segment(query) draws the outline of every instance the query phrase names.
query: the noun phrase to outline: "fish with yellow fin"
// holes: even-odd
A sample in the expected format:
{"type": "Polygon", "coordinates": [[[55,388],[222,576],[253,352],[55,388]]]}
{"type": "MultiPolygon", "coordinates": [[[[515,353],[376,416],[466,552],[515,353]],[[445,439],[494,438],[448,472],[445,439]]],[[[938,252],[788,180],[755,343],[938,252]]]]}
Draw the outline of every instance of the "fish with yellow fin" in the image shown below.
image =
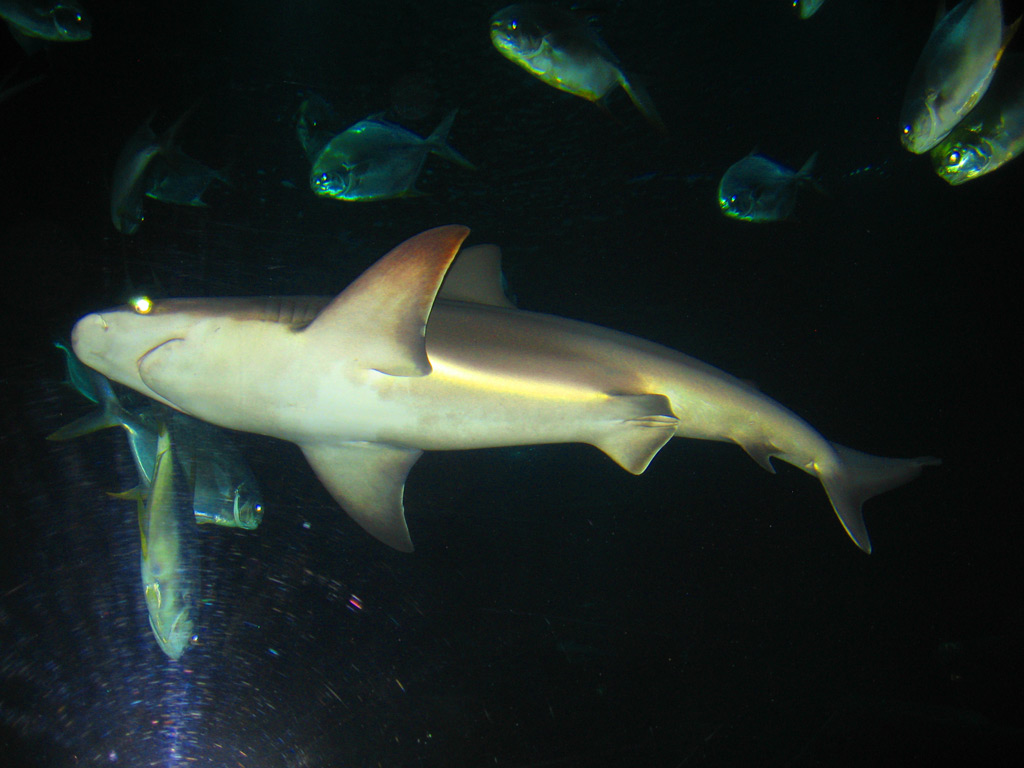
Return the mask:
{"type": "Polygon", "coordinates": [[[1004,27],[1001,0],[963,0],[937,22],[923,50],[910,79],[900,116],[901,142],[911,152],[921,154],[935,147],[976,106],[987,90],[1005,49],[1020,23],[1020,18],[1008,27],[1004,27]]]}
{"type": "Polygon", "coordinates": [[[930,155],[935,172],[950,185],[958,185],[996,170],[1024,151],[1024,56],[1015,55],[1000,66],[992,85],[977,107],[941,142],[931,150],[930,155]]]}

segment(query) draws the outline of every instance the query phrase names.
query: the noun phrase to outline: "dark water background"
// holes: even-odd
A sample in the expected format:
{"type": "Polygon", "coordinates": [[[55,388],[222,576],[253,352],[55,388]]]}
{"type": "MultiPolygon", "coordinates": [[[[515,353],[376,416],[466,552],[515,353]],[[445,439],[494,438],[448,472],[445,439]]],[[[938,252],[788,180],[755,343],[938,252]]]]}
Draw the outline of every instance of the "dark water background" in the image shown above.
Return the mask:
{"type": "MultiPolygon", "coordinates": [[[[898,144],[896,123],[905,85],[936,13],[933,2],[829,0],[812,20],[798,21],[784,1],[605,2],[593,6],[606,43],[645,81],[671,132],[656,134],[619,92],[604,111],[536,81],[492,50],[486,22],[500,2],[323,2],[91,3],[94,39],[53,48],[20,66],[47,79],[0,106],[0,233],[5,351],[0,389],[0,764],[16,766],[811,766],[1014,765],[1023,745],[1020,468],[1020,341],[1021,165],[953,189],[898,144]],[[818,483],[784,464],[773,478],[731,446],[673,440],[641,477],[630,476],[590,446],[553,446],[424,455],[410,475],[405,502],[417,553],[396,554],[363,533],[337,509],[293,446],[249,435],[238,438],[262,484],[269,512],[258,532],[204,531],[202,640],[175,665],[152,642],[138,585],[138,538],[133,509],[104,493],[134,483],[122,435],[113,432],[58,445],[43,436],[89,409],[63,382],[62,360],[50,345],[80,316],[144,287],[156,296],[335,293],[399,240],[445,222],[470,225],[472,242],[501,243],[509,285],[523,308],[579,318],[653,339],[752,380],[832,439],[879,455],[941,455],[944,465],[866,507],[876,554],[867,557],[846,539],[818,483]],[[476,174],[430,159],[417,199],[358,205],[315,198],[293,126],[299,101],[311,91],[331,100],[345,125],[384,109],[424,136],[455,106],[451,143],[480,167],[476,174]],[[202,210],[150,204],[140,233],[125,239],[109,223],[110,170],[124,141],[151,112],[158,130],[196,104],[182,135],[184,151],[231,176],[202,210]],[[804,196],[795,222],[759,227],[722,218],[714,193],[721,172],[753,148],[796,168],[816,149],[826,196],[804,196]]],[[[14,41],[0,38],[4,73],[23,58],[14,41]]],[[[1006,0],[1005,17],[1018,17],[1024,3],[1006,0]]]]}

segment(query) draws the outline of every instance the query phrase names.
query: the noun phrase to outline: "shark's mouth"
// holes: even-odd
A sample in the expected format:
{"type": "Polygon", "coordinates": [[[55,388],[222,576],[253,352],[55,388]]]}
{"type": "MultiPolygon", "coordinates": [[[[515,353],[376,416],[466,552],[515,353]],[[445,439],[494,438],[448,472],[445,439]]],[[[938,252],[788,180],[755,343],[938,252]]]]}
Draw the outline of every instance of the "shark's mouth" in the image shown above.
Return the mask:
{"type": "Polygon", "coordinates": [[[180,337],[176,337],[162,342],[145,353],[138,359],[137,368],[141,381],[151,392],[167,402],[173,405],[172,393],[168,392],[167,372],[173,369],[175,352],[186,339],[180,337]]]}

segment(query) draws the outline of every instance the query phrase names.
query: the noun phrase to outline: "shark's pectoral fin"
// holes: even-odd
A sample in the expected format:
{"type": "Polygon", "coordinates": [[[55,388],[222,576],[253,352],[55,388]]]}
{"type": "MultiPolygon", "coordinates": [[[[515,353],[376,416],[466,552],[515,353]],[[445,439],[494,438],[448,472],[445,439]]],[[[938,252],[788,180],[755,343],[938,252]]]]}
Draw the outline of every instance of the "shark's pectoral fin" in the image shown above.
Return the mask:
{"type": "Polygon", "coordinates": [[[392,376],[422,376],[431,372],[431,366],[426,353],[425,330],[430,311],[448,268],[469,232],[466,227],[451,225],[428,230],[398,245],[367,270],[331,302],[301,333],[325,346],[336,346],[360,368],[376,370],[392,376]]]}
{"type": "Polygon", "coordinates": [[[614,395],[601,407],[600,432],[589,442],[604,452],[626,470],[634,474],[641,474],[664,444],[674,435],[679,423],[672,411],[668,398],[663,395],[614,395]]]}
{"type": "Polygon", "coordinates": [[[411,552],[413,547],[404,516],[403,497],[405,480],[410,469],[422,454],[420,450],[403,448],[377,443],[360,442],[335,445],[301,446],[304,454],[319,479],[343,509],[364,529],[379,540],[400,551],[411,552]]]}

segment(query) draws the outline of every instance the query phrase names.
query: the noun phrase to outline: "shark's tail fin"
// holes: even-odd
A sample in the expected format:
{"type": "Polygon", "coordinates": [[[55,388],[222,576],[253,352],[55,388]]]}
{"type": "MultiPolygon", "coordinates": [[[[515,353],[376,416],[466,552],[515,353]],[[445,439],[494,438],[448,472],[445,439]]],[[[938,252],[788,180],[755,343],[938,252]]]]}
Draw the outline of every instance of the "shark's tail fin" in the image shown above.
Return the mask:
{"type": "Polygon", "coordinates": [[[862,513],[862,504],[872,497],[916,479],[923,467],[941,464],[939,459],[927,456],[908,459],[882,458],[832,443],[840,461],[834,470],[818,473],[834,509],[848,535],[861,549],[870,554],[872,547],[865,525],[862,513]]]}

